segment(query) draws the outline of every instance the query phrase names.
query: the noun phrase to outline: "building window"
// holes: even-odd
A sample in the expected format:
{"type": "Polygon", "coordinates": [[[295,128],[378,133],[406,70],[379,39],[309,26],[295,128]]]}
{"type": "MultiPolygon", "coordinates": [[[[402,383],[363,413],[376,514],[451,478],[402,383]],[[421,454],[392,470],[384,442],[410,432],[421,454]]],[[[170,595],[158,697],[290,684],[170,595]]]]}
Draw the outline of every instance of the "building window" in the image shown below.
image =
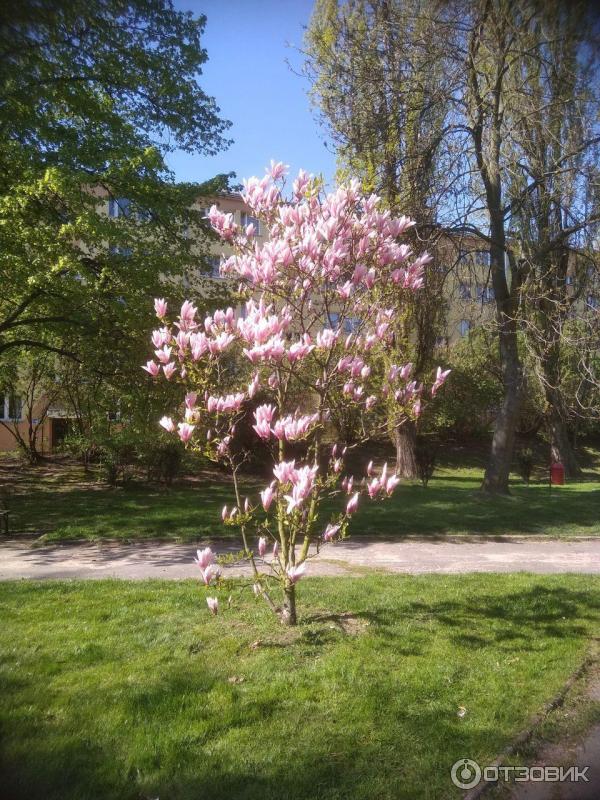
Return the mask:
{"type": "Polygon", "coordinates": [[[335,330],[338,328],[339,322],[340,314],[335,312],[328,312],[327,317],[327,323],[331,329],[335,330]]]}
{"type": "Polygon", "coordinates": [[[472,300],[471,285],[467,283],[460,283],[459,288],[459,296],[461,300],[472,300]]]}
{"type": "Polygon", "coordinates": [[[477,300],[483,303],[488,303],[494,301],[494,292],[493,287],[485,285],[477,285],[477,300]]]}
{"type": "Polygon", "coordinates": [[[588,307],[592,309],[596,310],[600,309],[600,298],[595,295],[591,294],[587,296],[586,302],[588,307]]]}
{"type": "Polygon", "coordinates": [[[466,337],[471,329],[471,321],[464,319],[460,321],[459,328],[459,332],[461,337],[466,337]]]}
{"type": "Polygon", "coordinates": [[[129,218],[132,212],[131,201],[127,198],[111,198],[109,200],[109,217],[113,218],[124,217],[129,218]]]}
{"type": "Polygon", "coordinates": [[[220,278],[221,276],[220,270],[221,260],[220,256],[211,256],[206,259],[209,269],[209,273],[210,277],[215,278],[220,278]]]}
{"type": "Polygon", "coordinates": [[[22,418],[22,401],[21,397],[11,392],[0,396],[0,420],[7,421],[20,421],[22,418]]]}
{"type": "Polygon", "coordinates": [[[131,257],[133,251],[131,247],[122,246],[112,244],[114,245],[110,245],[109,250],[110,254],[123,257],[131,257]]]}
{"type": "Polygon", "coordinates": [[[356,331],[360,327],[362,320],[357,317],[347,317],[344,321],[344,333],[352,333],[356,331]]]}
{"type": "Polygon", "coordinates": [[[490,267],[490,255],[488,251],[483,251],[466,249],[461,247],[458,252],[458,261],[465,264],[486,267],[490,267]]]}
{"type": "Polygon", "coordinates": [[[241,212],[241,224],[244,228],[250,224],[254,225],[256,237],[261,235],[260,222],[258,218],[252,216],[245,212],[241,212]]]}

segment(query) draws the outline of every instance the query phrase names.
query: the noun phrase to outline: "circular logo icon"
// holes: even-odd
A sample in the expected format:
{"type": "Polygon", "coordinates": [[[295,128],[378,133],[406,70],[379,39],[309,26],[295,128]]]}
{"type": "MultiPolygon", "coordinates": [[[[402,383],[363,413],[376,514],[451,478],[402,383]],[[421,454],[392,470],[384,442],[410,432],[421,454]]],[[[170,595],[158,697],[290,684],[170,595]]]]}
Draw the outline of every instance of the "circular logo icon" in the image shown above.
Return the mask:
{"type": "Polygon", "coordinates": [[[481,776],[481,769],[476,762],[467,758],[456,761],[451,769],[451,779],[455,786],[462,789],[471,789],[479,783],[481,776]]]}

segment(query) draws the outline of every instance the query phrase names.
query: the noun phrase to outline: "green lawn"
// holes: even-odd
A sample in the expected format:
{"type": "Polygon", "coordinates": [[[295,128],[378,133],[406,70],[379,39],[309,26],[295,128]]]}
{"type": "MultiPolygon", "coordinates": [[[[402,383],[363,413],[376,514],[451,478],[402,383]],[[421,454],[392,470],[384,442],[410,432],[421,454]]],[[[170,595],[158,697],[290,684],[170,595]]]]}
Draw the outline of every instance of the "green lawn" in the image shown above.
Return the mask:
{"type": "Polygon", "coordinates": [[[522,574],[418,577],[378,576],[356,579],[310,579],[300,584],[301,625],[293,631],[281,628],[261,603],[246,595],[216,619],[208,615],[201,586],[193,582],[3,583],[0,587],[0,765],[3,800],[141,800],[145,798],[237,800],[338,800],[444,800],[462,796],[449,782],[449,768],[461,756],[488,763],[560,687],[582,661],[600,622],[600,580],[587,576],[535,576],[522,574]]]}
{"type": "MultiPolygon", "coordinates": [[[[417,484],[405,483],[398,488],[390,501],[375,503],[364,500],[352,523],[351,533],[381,536],[468,534],[500,535],[509,534],[563,536],[600,534],[600,477],[549,490],[546,484],[536,483],[528,487],[518,481],[513,484],[511,497],[490,499],[478,493],[482,470],[449,468],[439,470],[427,489],[417,484]]],[[[221,524],[220,512],[223,505],[232,501],[231,488],[218,479],[169,490],[135,485],[128,488],[111,489],[89,478],[87,483],[81,481],[82,470],[66,467],[64,472],[35,480],[9,498],[13,530],[46,533],[46,540],[110,538],[127,539],[160,538],[194,540],[198,537],[225,536],[233,530],[221,524]]],[[[258,485],[249,485],[247,492],[257,501],[258,485]]]]}

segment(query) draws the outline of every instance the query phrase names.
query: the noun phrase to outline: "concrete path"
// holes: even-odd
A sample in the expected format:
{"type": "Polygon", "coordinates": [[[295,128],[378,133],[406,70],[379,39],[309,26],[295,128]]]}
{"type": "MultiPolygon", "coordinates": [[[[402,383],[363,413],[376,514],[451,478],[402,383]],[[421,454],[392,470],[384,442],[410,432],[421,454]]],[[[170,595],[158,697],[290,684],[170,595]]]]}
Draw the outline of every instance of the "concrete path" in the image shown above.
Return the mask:
{"type": "MultiPolygon", "coordinates": [[[[310,559],[308,575],[345,575],[360,574],[366,568],[413,574],[430,573],[453,574],[467,572],[503,572],[526,571],[537,573],[559,573],[572,572],[600,574],[600,537],[566,540],[508,537],[483,538],[471,537],[455,537],[440,539],[411,538],[400,541],[383,541],[357,537],[322,548],[319,554],[310,559]]],[[[110,577],[128,579],[161,578],[177,579],[197,577],[197,569],[193,562],[197,545],[152,542],[135,544],[103,543],[86,543],[34,546],[31,541],[11,539],[0,543],[0,580],[29,579],[97,579],[110,577]]],[[[202,546],[210,543],[214,551],[222,555],[238,552],[230,541],[214,540],[202,542],[202,546]]],[[[228,575],[247,574],[249,568],[244,563],[224,568],[228,575]]]]}

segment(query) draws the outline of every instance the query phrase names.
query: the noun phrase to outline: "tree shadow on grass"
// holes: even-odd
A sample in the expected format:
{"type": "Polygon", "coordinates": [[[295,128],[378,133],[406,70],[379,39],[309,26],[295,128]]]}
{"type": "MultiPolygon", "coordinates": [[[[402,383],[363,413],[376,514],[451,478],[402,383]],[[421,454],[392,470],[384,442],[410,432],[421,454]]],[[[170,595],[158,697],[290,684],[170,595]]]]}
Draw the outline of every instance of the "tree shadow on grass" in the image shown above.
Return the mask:
{"type": "MultiPolygon", "coordinates": [[[[157,797],[172,800],[422,800],[458,798],[450,782],[450,766],[462,756],[492,758],[524,721],[503,719],[504,694],[512,688],[507,677],[487,717],[478,722],[458,719],[455,710],[461,687],[447,695],[443,679],[444,670],[455,665],[430,662],[431,637],[445,636],[455,647],[475,653],[500,645],[509,652],[538,654],[536,641],[540,638],[584,641],[600,615],[600,593],[533,584],[524,589],[501,595],[485,591],[466,599],[412,599],[391,606],[383,593],[372,597],[372,608],[312,614],[304,620],[299,639],[271,653],[280,669],[286,658],[290,674],[279,675],[276,691],[270,691],[269,681],[248,676],[247,682],[231,686],[224,675],[193,653],[140,686],[128,688],[118,664],[104,690],[107,712],[117,702],[121,727],[96,737],[93,729],[77,728],[77,698],[55,719],[25,714],[2,751],[3,800],[146,800],[157,797]],[[334,679],[335,704],[327,693],[333,664],[326,660],[332,644],[339,643],[343,636],[353,670],[334,679]],[[412,659],[413,667],[395,683],[388,681],[389,658],[382,673],[370,667],[383,648],[392,648],[395,659],[412,659]],[[350,617],[368,626],[364,636],[351,637],[340,630],[350,617]],[[413,694],[405,690],[405,681],[417,681],[413,694]],[[420,675],[431,672],[432,677],[419,684],[420,675]],[[212,705],[203,697],[213,693],[212,705]],[[361,681],[361,665],[368,669],[361,681]]],[[[82,670],[78,697],[84,703],[90,677],[82,670]]],[[[21,692],[26,675],[7,691],[21,692]]],[[[260,650],[245,664],[251,670],[254,658],[267,658],[260,650]]],[[[334,669],[343,670],[346,666],[341,656],[334,669]]],[[[231,670],[245,669],[232,662],[231,670]]]]}

